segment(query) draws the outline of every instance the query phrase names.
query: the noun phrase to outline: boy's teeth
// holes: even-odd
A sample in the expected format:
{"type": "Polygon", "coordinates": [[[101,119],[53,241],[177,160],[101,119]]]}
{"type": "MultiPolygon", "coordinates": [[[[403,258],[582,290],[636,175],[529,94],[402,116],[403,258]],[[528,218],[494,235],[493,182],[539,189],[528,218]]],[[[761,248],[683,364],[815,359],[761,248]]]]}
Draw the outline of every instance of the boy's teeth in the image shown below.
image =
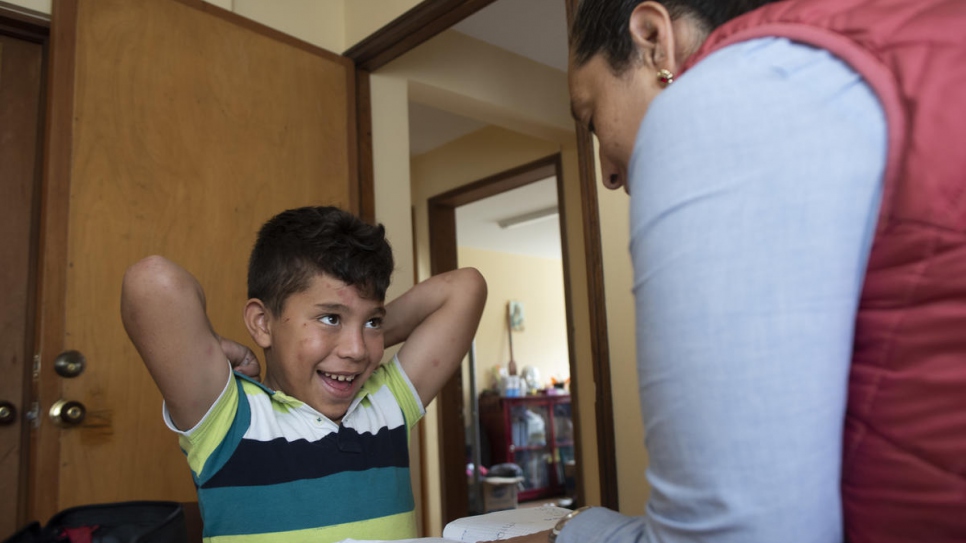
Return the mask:
{"type": "Polygon", "coordinates": [[[346,381],[350,382],[354,380],[355,376],[335,375],[327,372],[323,372],[324,375],[332,379],[339,381],[346,381]]]}

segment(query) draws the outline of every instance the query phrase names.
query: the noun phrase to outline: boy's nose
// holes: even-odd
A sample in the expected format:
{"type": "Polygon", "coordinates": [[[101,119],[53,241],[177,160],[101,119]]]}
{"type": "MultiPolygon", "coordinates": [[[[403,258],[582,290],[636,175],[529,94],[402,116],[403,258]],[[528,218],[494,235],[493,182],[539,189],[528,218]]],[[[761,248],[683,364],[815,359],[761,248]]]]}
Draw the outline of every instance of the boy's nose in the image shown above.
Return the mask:
{"type": "Polygon", "coordinates": [[[362,331],[349,330],[345,330],[341,336],[338,348],[338,354],[340,357],[357,361],[361,360],[365,357],[367,350],[362,331]]]}

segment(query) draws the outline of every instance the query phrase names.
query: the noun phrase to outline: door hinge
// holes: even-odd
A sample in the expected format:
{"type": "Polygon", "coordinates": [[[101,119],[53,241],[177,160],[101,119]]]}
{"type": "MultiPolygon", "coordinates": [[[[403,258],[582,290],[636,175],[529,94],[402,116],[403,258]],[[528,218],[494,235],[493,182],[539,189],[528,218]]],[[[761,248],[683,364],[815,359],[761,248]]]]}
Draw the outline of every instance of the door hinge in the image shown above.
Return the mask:
{"type": "Polygon", "coordinates": [[[38,381],[40,376],[41,358],[40,354],[35,354],[33,357],[33,366],[32,368],[33,380],[38,381]]]}

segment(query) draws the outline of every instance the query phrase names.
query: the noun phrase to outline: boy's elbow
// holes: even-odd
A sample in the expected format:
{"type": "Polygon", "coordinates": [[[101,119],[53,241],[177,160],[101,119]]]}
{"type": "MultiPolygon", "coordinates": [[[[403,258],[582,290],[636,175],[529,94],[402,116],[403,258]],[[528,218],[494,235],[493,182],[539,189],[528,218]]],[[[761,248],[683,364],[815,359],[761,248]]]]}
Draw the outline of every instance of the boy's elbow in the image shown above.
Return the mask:
{"type": "Polygon", "coordinates": [[[122,283],[122,299],[152,291],[169,280],[172,273],[171,268],[174,264],[160,255],[154,255],[143,258],[129,267],[125,272],[122,283]]]}
{"type": "Polygon", "coordinates": [[[193,281],[187,273],[176,264],[162,256],[154,255],[142,259],[129,267],[124,274],[121,293],[122,309],[143,303],[149,303],[160,297],[169,297],[179,292],[190,292],[194,290],[192,285],[193,281]]]}
{"type": "Polygon", "coordinates": [[[487,286],[486,281],[482,274],[475,268],[468,267],[459,269],[460,274],[461,288],[468,295],[477,300],[481,303],[485,302],[487,295],[487,286]]]}

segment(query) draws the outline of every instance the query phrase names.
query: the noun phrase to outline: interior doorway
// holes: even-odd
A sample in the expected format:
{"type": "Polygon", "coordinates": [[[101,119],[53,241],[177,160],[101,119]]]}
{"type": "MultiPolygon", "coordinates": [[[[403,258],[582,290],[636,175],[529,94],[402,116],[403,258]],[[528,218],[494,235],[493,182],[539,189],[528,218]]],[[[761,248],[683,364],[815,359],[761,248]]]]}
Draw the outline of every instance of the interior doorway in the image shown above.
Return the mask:
{"type": "MultiPolygon", "coordinates": [[[[439,64],[433,71],[438,79],[398,81],[413,64],[411,55],[423,50],[420,59],[425,60],[426,46],[439,36],[452,40],[451,27],[489,6],[509,5],[512,9],[535,12],[540,23],[525,25],[527,35],[536,42],[534,28],[558,27],[564,37],[562,48],[566,59],[566,24],[578,0],[547,0],[539,5],[567,11],[557,25],[550,25],[542,9],[510,0],[426,0],[344,53],[356,62],[360,134],[365,134],[373,124],[367,105],[376,93],[376,79],[369,74],[379,70],[379,97],[384,105],[387,95],[394,105],[400,89],[408,90],[410,105],[416,102],[466,116],[507,129],[495,138],[518,141],[511,132],[558,142],[558,146],[517,162],[505,163],[503,169],[553,152],[562,152],[568,178],[567,197],[571,218],[566,237],[574,242],[572,275],[573,299],[579,308],[575,317],[579,352],[578,379],[575,383],[585,406],[583,415],[575,414],[587,430],[582,438],[586,459],[594,465],[584,472],[588,479],[585,494],[592,503],[618,508],[615,448],[609,360],[607,324],[604,303],[603,268],[592,135],[570,119],[565,71],[559,71],[560,83],[539,88],[527,86],[531,68],[522,69],[515,81],[496,90],[496,94],[521,93],[539,97],[528,113],[547,112],[550,95],[561,92],[565,102],[548,133],[532,123],[510,125],[506,109],[490,109],[491,116],[484,116],[485,100],[470,98],[471,111],[456,112],[450,109],[457,94],[433,85],[460,80],[476,87],[492,88],[489,70],[513,63],[513,52],[503,61],[487,64],[454,57],[450,44],[430,46],[435,59],[449,58],[441,73],[439,64]],[[559,136],[566,131],[567,143],[559,136]]],[[[468,513],[467,495],[466,458],[462,445],[464,439],[463,388],[461,380],[452,379],[434,402],[441,407],[435,425],[439,438],[430,430],[423,458],[427,513],[424,518],[427,533],[468,513]]],[[[443,270],[426,262],[430,235],[436,236],[441,230],[427,227],[426,198],[438,193],[429,188],[420,195],[413,193],[414,221],[419,235],[414,237],[419,246],[419,273],[423,276],[443,270]]],[[[372,185],[372,147],[360,144],[360,178],[372,185]]],[[[469,155],[461,162],[451,164],[459,170],[480,169],[478,157],[469,155]]],[[[502,30],[508,30],[511,18],[519,26],[520,13],[500,19],[502,30]]],[[[449,180],[431,184],[444,190],[456,186],[452,175],[449,180]]],[[[398,130],[381,131],[382,135],[399,135],[398,130]]],[[[510,149],[510,156],[521,156],[517,149],[510,149]]],[[[457,256],[453,252],[451,266],[456,266],[457,256]]],[[[410,163],[405,169],[412,172],[416,166],[410,163]]],[[[491,174],[485,171],[470,180],[491,174]]],[[[473,90],[467,96],[480,96],[473,90]]],[[[403,166],[394,158],[396,168],[403,166]]]]}
{"type": "Polygon", "coordinates": [[[514,468],[518,471],[504,474],[522,477],[519,501],[542,500],[570,506],[577,493],[578,445],[569,388],[570,370],[574,362],[573,329],[565,237],[559,234],[566,223],[559,153],[430,198],[429,203],[432,269],[442,271],[455,254],[455,266],[475,266],[487,277],[490,293],[473,352],[463,366],[463,411],[466,424],[466,459],[468,476],[468,512],[473,515],[489,510],[492,487],[483,484],[482,475],[487,469],[514,468]],[[510,359],[519,375],[509,376],[510,359]],[[515,334],[517,349],[512,351],[515,334]]]}

